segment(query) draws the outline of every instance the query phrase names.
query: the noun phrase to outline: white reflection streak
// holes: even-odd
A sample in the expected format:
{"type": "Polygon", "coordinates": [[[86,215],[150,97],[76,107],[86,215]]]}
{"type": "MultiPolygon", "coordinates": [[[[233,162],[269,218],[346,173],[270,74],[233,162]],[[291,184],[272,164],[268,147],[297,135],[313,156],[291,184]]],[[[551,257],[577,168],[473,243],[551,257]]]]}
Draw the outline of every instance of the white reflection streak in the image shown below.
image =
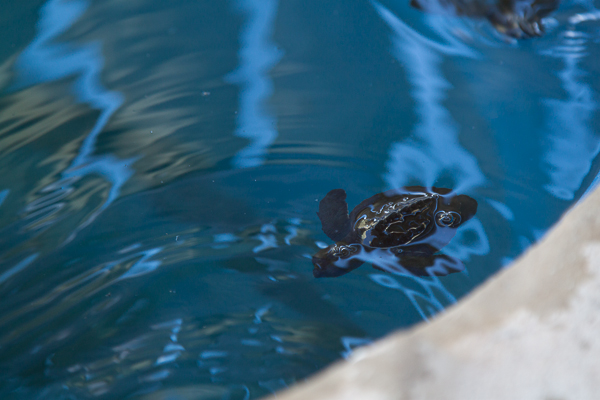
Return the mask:
{"type": "Polygon", "coordinates": [[[466,56],[474,58],[475,54],[465,46],[447,36],[450,45],[442,45],[420,35],[385,8],[378,3],[372,2],[381,17],[395,33],[393,40],[395,47],[394,54],[407,70],[410,82],[413,86],[412,94],[416,102],[416,112],[420,120],[415,128],[414,133],[419,143],[395,143],[390,152],[390,160],[387,164],[388,172],[384,178],[390,188],[406,186],[413,177],[422,181],[427,186],[432,186],[445,170],[457,180],[454,190],[460,193],[481,185],[485,179],[474,156],[463,148],[458,141],[458,130],[450,114],[442,103],[451,84],[444,79],[439,67],[442,58],[440,53],[466,56]]]}
{"type": "MultiPolygon", "coordinates": [[[[571,30],[564,33],[563,41],[561,45],[546,52],[544,54],[563,59],[565,67],[558,75],[567,96],[567,100],[549,99],[544,100],[549,115],[547,125],[550,132],[549,137],[549,144],[543,159],[548,168],[543,168],[549,176],[552,182],[543,186],[549,193],[560,199],[567,200],[572,200],[576,192],[581,186],[583,180],[589,172],[594,159],[600,151],[600,138],[590,129],[589,122],[597,106],[593,99],[593,92],[589,85],[577,80],[587,74],[578,67],[579,60],[585,56],[585,49],[586,37],[581,33],[571,30]]],[[[597,183],[597,177],[593,184],[597,183]]]]}
{"type": "Polygon", "coordinates": [[[277,137],[276,120],[266,109],[264,103],[271,95],[273,91],[273,84],[269,76],[269,72],[280,60],[282,53],[270,40],[277,11],[278,0],[237,0],[236,4],[248,16],[248,20],[241,33],[241,43],[239,53],[240,64],[237,70],[226,76],[226,80],[241,85],[237,123],[236,136],[250,139],[250,144],[238,152],[234,158],[233,163],[235,168],[244,168],[253,167],[263,164],[267,149],[277,137]]]}
{"type": "MultiPolygon", "coordinates": [[[[392,144],[390,159],[387,164],[388,173],[383,177],[390,188],[406,186],[413,179],[419,180],[429,187],[434,186],[435,181],[445,172],[455,179],[454,190],[460,194],[482,185],[485,180],[475,157],[461,146],[458,140],[458,129],[449,112],[442,104],[451,85],[443,76],[440,70],[442,54],[477,58],[474,52],[441,29],[437,31],[449,44],[440,44],[421,35],[407,25],[379,3],[372,1],[373,5],[381,17],[394,32],[393,41],[395,45],[394,54],[407,70],[409,80],[413,87],[412,94],[416,102],[416,112],[420,121],[413,131],[417,141],[392,144]]],[[[437,277],[421,277],[405,275],[423,288],[424,294],[405,287],[389,276],[392,286],[387,286],[401,291],[407,296],[424,320],[445,308],[435,295],[440,292],[450,304],[457,301],[437,277]]],[[[466,257],[472,252],[479,254],[483,249],[486,253],[490,250],[485,233],[481,228],[478,237],[478,243],[482,243],[481,249],[458,249],[467,250],[466,257]]],[[[441,27],[444,19],[434,16],[427,16],[431,20],[435,20],[431,27],[441,27]]],[[[383,275],[372,275],[373,281],[382,284],[383,275]]],[[[453,245],[456,253],[457,240],[453,245]]]]}
{"type": "Polygon", "coordinates": [[[127,255],[126,257],[113,261],[109,262],[101,269],[90,274],[87,271],[69,281],[85,282],[98,277],[109,274],[116,270],[121,270],[123,266],[131,263],[131,260],[139,257],[139,259],[131,264],[123,274],[88,293],[89,297],[109,286],[117,282],[127,279],[147,274],[152,272],[163,264],[160,260],[151,259],[163,250],[162,246],[150,249],[127,255]]]}
{"type": "Polygon", "coordinates": [[[150,259],[162,251],[163,247],[157,247],[137,253],[136,255],[142,255],[141,259],[136,262],[122,275],[114,282],[119,281],[125,279],[147,274],[157,269],[161,265],[161,261],[157,260],[150,259]]]}
{"type": "Polygon", "coordinates": [[[0,191],[0,205],[2,205],[2,204],[8,195],[10,191],[7,189],[3,189],[5,190],[0,191]]]}
{"type": "Polygon", "coordinates": [[[164,354],[158,357],[154,365],[161,365],[173,362],[179,358],[179,357],[185,349],[182,345],[178,344],[178,335],[181,330],[182,324],[182,320],[183,319],[179,318],[174,320],[158,324],[151,327],[154,330],[165,329],[170,329],[171,332],[170,337],[170,342],[164,347],[163,352],[164,354]]]}
{"type": "Polygon", "coordinates": [[[27,257],[23,260],[18,263],[13,267],[9,269],[0,275],[0,285],[2,284],[14,275],[20,272],[24,269],[30,264],[38,257],[39,253],[35,253],[27,257]]]}
{"type": "Polygon", "coordinates": [[[90,174],[99,174],[112,183],[108,197],[98,209],[72,233],[67,241],[72,240],[78,231],[89,224],[118,197],[121,188],[133,173],[126,165],[135,160],[120,160],[111,155],[93,156],[98,136],[116,110],[120,107],[123,101],[122,94],[105,89],[101,82],[101,75],[104,62],[100,43],[94,42],[76,46],[58,42],[57,38],[71,27],[89,7],[89,2],[81,0],[50,0],[41,8],[37,36],[28,47],[24,49],[15,64],[17,71],[17,81],[12,89],[15,90],[27,86],[61,79],[74,75],[79,76],[74,85],[73,90],[79,101],[90,105],[101,112],[94,126],[82,143],[78,154],[69,167],[63,174],[61,181],[51,185],[58,187],[68,185],[73,177],[77,178],[90,174]]]}

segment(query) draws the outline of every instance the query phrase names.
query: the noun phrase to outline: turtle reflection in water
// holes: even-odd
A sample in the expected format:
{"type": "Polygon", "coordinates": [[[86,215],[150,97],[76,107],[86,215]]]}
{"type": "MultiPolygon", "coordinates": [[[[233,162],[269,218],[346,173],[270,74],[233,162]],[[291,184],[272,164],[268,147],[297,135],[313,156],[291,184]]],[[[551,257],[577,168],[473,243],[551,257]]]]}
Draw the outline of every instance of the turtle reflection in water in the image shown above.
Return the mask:
{"type": "Polygon", "coordinates": [[[375,268],[388,271],[407,272],[420,276],[433,275],[440,276],[463,270],[464,266],[460,260],[449,256],[435,253],[450,242],[460,225],[474,216],[477,210],[477,201],[465,195],[457,195],[449,189],[433,188],[429,191],[422,187],[407,187],[377,194],[363,201],[348,216],[348,208],[345,191],[341,189],[332,190],[320,201],[318,214],[324,233],[337,243],[321,250],[313,256],[312,261],[314,265],[313,276],[318,277],[337,277],[355,269],[365,262],[371,262],[375,268]]]}

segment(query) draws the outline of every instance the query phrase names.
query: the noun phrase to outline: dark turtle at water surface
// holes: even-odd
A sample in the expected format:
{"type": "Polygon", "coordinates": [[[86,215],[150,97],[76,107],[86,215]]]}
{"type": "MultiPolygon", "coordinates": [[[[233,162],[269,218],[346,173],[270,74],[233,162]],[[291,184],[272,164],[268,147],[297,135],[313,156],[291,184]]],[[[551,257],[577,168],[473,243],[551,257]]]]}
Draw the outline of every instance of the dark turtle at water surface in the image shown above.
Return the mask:
{"type": "Polygon", "coordinates": [[[450,189],[434,188],[427,189],[415,186],[392,190],[374,195],[360,203],[349,214],[345,191],[341,189],[332,190],[320,201],[318,214],[324,233],[336,243],[317,252],[312,259],[314,266],[313,273],[315,277],[333,277],[342,275],[358,267],[366,261],[371,262],[375,268],[388,271],[407,272],[420,276],[433,275],[439,276],[464,269],[462,262],[454,257],[434,254],[451,241],[459,226],[474,216],[477,210],[477,202],[469,196],[455,194],[450,189]]]}
{"type": "Polygon", "coordinates": [[[517,39],[534,37],[543,35],[544,31],[542,19],[547,16],[559,6],[561,0],[411,0],[411,6],[424,11],[433,13],[457,16],[464,16],[476,18],[484,18],[491,22],[496,30],[506,35],[517,39]]]}

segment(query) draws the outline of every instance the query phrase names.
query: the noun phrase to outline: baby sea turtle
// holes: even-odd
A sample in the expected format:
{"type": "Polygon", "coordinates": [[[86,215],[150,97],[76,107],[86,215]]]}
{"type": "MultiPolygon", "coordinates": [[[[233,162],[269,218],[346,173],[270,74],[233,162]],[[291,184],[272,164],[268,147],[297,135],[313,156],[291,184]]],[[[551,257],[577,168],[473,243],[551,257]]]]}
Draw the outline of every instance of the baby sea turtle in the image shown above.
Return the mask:
{"type": "Polygon", "coordinates": [[[375,268],[388,271],[409,272],[418,276],[433,275],[439,276],[462,270],[464,266],[460,260],[446,255],[435,255],[437,251],[449,243],[459,226],[474,216],[477,210],[477,202],[469,196],[455,194],[449,189],[433,187],[429,190],[415,186],[392,190],[377,194],[365,200],[355,207],[349,215],[346,200],[346,192],[342,189],[332,190],[320,201],[318,214],[324,233],[336,243],[317,252],[312,259],[314,265],[313,276],[318,277],[333,277],[342,275],[358,267],[366,261],[371,262],[375,268]]]}

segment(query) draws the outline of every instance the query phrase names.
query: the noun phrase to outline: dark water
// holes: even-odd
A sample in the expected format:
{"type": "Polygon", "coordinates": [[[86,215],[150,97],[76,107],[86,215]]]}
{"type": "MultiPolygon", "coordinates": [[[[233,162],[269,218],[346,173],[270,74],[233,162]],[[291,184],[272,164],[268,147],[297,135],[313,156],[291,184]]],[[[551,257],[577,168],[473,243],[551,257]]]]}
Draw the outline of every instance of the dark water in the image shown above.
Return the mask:
{"type": "Polygon", "coordinates": [[[431,317],[473,289],[539,238],[592,183],[599,170],[600,14],[589,1],[565,2],[547,21],[545,37],[517,42],[501,37],[486,22],[422,14],[403,1],[312,1],[300,0],[164,1],[0,0],[0,392],[2,399],[239,399],[260,397],[299,381],[366,342],[431,317]],[[382,273],[366,265],[340,278],[314,280],[310,256],[329,241],[322,232],[316,213],[319,201],[330,189],[345,188],[351,207],[377,192],[405,185],[448,187],[477,199],[479,210],[442,252],[465,261],[466,271],[440,278],[420,278],[382,273]]]}

